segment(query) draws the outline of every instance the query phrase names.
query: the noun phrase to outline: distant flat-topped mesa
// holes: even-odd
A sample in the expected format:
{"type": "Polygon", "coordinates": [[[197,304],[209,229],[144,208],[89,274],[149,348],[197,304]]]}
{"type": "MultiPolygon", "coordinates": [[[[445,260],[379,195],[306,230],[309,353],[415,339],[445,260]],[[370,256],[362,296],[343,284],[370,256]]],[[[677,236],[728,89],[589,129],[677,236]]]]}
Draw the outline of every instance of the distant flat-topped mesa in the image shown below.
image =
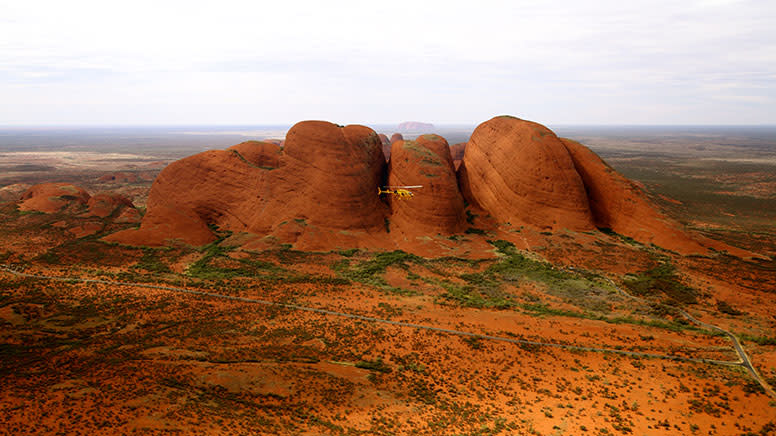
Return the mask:
{"type": "Polygon", "coordinates": [[[282,148],[274,143],[248,141],[223,150],[210,150],[169,164],[158,176],[151,189],[141,227],[109,235],[106,240],[136,245],[162,246],[173,240],[193,245],[209,244],[229,230],[235,243],[252,249],[282,243],[309,250],[325,250],[350,247],[399,248],[411,251],[431,240],[454,241],[470,226],[474,215],[488,220],[493,231],[508,234],[508,229],[526,227],[541,231],[593,232],[603,227],[647,244],[651,243],[682,253],[706,252],[711,243],[688,236],[677,223],[662,215],[638,186],[617,173],[588,148],[576,142],[560,138],[541,124],[501,115],[477,126],[468,143],[455,145],[455,161],[446,139],[429,133],[409,142],[395,134],[387,164],[384,149],[388,141],[367,127],[358,125],[340,126],[324,121],[302,121],[289,130],[282,148]],[[378,193],[383,186],[420,186],[408,200],[378,193]]]}
{"type": "Polygon", "coordinates": [[[414,121],[407,121],[399,124],[397,130],[401,132],[420,133],[431,133],[435,127],[433,124],[429,123],[414,121]]]}

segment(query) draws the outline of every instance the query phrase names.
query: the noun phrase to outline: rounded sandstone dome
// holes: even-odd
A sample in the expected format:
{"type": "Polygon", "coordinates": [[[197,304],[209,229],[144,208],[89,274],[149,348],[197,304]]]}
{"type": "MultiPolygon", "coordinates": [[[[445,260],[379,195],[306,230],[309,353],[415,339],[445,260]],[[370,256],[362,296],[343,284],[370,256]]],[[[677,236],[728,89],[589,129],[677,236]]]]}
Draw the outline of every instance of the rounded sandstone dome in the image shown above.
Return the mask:
{"type": "Polygon", "coordinates": [[[44,183],[29,187],[21,197],[21,201],[19,205],[19,210],[24,211],[34,211],[46,213],[55,213],[67,207],[80,207],[86,205],[91,196],[82,188],[68,183],[44,183]]]}
{"type": "Polygon", "coordinates": [[[392,226],[406,234],[420,233],[425,235],[450,234],[462,231],[465,227],[464,204],[458,185],[447,141],[439,135],[423,135],[415,141],[400,141],[393,144],[392,159],[389,166],[388,184],[394,186],[420,185],[422,188],[413,189],[414,196],[409,201],[391,198],[392,226]]]}
{"type": "Polygon", "coordinates": [[[591,230],[594,226],[584,185],[565,146],[551,130],[540,124],[508,116],[499,116],[480,124],[475,130],[466,146],[460,170],[461,188],[468,200],[480,206],[499,221],[514,224],[528,224],[544,229],[591,230]]]}

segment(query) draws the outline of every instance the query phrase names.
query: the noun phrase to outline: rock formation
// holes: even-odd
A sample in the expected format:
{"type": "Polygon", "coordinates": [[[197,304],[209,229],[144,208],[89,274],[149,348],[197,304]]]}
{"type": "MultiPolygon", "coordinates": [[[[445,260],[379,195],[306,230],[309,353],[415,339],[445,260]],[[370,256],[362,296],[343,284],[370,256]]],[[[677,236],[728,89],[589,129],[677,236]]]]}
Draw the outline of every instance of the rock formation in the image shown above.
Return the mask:
{"type": "Polygon", "coordinates": [[[22,195],[18,208],[22,211],[34,211],[46,213],[53,213],[72,208],[79,208],[85,206],[91,197],[84,189],[68,183],[45,183],[32,186],[22,195]]]}
{"type": "Polygon", "coordinates": [[[376,133],[368,127],[356,125],[342,127],[323,121],[305,121],[295,125],[288,132],[279,170],[269,173],[268,181],[257,194],[262,196],[263,200],[259,212],[250,218],[250,230],[261,232],[271,227],[276,229],[281,221],[303,220],[307,225],[340,231],[357,230],[373,232],[384,228],[385,207],[376,194],[386,165],[380,141],[376,133]]]}
{"type": "Polygon", "coordinates": [[[463,158],[466,146],[467,143],[456,143],[458,144],[451,145],[450,148],[450,153],[453,160],[454,161],[458,160],[462,160],[463,158]]]}
{"type": "Polygon", "coordinates": [[[434,125],[433,124],[415,121],[406,121],[408,122],[403,122],[398,125],[397,129],[402,132],[410,132],[419,133],[428,132],[434,129],[434,125]]]}
{"type": "MultiPolygon", "coordinates": [[[[421,249],[434,253],[434,245],[416,246],[411,244],[461,232],[467,227],[464,198],[494,230],[501,224],[529,226],[539,230],[589,231],[604,227],[639,241],[686,253],[707,251],[704,247],[727,249],[723,244],[689,237],[678,225],[658,212],[641,189],[606,165],[599,157],[581,144],[560,138],[540,124],[502,115],[478,125],[468,143],[451,146],[439,135],[422,135],[414,141],[404,141],[398,133],[392,136],[390,154],[383,152],[388,139],[361,125],[341,127],[324,121],[302,121],[289,130],[283,147],[269,142],[248,141],[223,150],[208,151],[171,163],[158,176],[151,189],[141,227],[108,235],[107,240],[140,245],[165,245],[171,238],[197,246],[216,240],[218,232],[229,231],[239,234],[245,248],[259,248],[272,243],[291,243],[300,249],[329,249],[355,247],[421,249]],[[423,185],[410,200],[376,194],[381,185],[423,185]],[[456,173],[456,157],[460,158],[460,167],[456,173]]],[[[63,208],[61,197],[86,204],[90,198],[73,187],[57,185],[29,190],[22,205],[26,208],[63,208]]],[[[97,216],[114,215],[119,200],[95,197],[89,210],[97,216]]],[[[132,220],[133,214],[126,209],[118,218],[132,220]]]]}
{"type": "Polygon", "coordinates": [[[272,168],[277,168],[279,165],[279,160],[281,152],[281,148],[280,144],[256,141],[247,141],[228,148],[227,150],[235,152],[246,161],[251,164],[259,167],[272,168]]]}
{"type": "Polygon", "coordinates": [[[462,232],[465,228],[464,202],[458,187],[456,176],[447,141],[439,135],[422,135],[415,141],[399,141],[393,145],[393,151],[388,173],[388,184],[393,186],[422,185],[422,188],[414,190],[415,195],[410,201],[391,197],[391,232],[400,231],[406,234],[452,234],[462,232]]]}
{"type": "Polygon", "coordinates": [[[88,199],[87,206],[88,210],[83,216],[92,217],[106,218],[112,215],[120,213],[126,208],[135,209],[132,201],[120,194],[104,193],[98,193],[88,199]]]}
{"type": "Polygon", "coordinates": [[[450,151],[453,162],[457,171],[460,166],[465,151],[466,143],[458,143],[450,146],[450,151]]]}
{"type": "Polygon", "coordinates": [[[169,239],[178,239],[191,245],[200,245],[216,240],[213,228],[264,235],[272,235],[285,242],[296,242],[297,238],[326,233],[334,241],[341,232],[355,231],[371,233],[384,231],[387,209],[376,194],[386,165],[377,133],[366,127],[357,125],[342,127],[323,121],[305,121],[295,125],[288,132],[282,153],[277,145],[251,141],[223,150],[208,151],[174,162],[161,172],[151,189],[147,205],[148,211],[139,229],[116,233],[106,239],[120,242],[150,245],[162,245],[169,239]]]}
{"type": "Polygon", "coordinates": [[[8,185],[0,188],[0,202],[17,201],[30,186],[31,185],[22,183],[18,183],[16,184],[8,185]]]}
{"type": "Polygon", "coordinates": [[[391,143],[391,144],[395,143],[404,139],[402,134],[400,133],[393,133],[390,139],[391,143]]]}
{"type": "Polygon", "coordinates": [[[64,219],[51,225],[65,229],[75,237],[80,238],[91,235],[103,230],[109,223],[135,223],[140,222],[140,214],[131,201],[122,195],[108,192],[98,193],[92,196],[82,188],[68,183],[47,183],[32,186],[23,194],[18,202],[18,208],[22,211],[35,211],[49,214],[56,213],[64,219]]]}
{"type": "Polygon", "coordinates": [[[583,183],[565,146],[553,132],[539,124],[506,116],[499,116],[479,125],[475,130],[466,146],[463,160],[459,170],[461,189],[468,201],[481,207],[501,222],[507,222],[513,225],[527,224],[543,229],[556,230],[564,228],[572,230],[590,230],[595,228],[583,183]]]}
{"type": "Polygon", "coordinates": [[[381,133],[378,136],[381,142],[382,146],[382,150],[385,157],[386,162],[390,161],[391,151],[391,141],[385,134],[381,133]]]}
{"type": "Polygon", "coordinates": [[[691,238],[681,230],[681,225],[661,214],[649,200],[643,190],[633,182],[618,173],[587,147],[573,140],[561,138],[563,144],[569,152],[575,167],[582,179],[586,189],[592,214],[596,227],[609,229],[644,243],[650,243],[684,253],[705,251],[699,242],[691,238]]]}
{"type": "MultiPolygon", "coordinates": [[[[219,226],[230,229],[243,230],[247,227],[244,214],[237,210],[244,201],[257,200],[258,186],[267,171],[249,161],[235,150],[214,150],[197,154],[172,163],[163,169],[152,186],[147,203],[147,211],[139,230],[128,230],[107,236],[106,240],[138,245],[162,245],[169,239],[178,239],[193,245],[202,245],[217,239],[209,225],[219,226]]],[[[248,146],[242,146],[244,152],[248,146]]]]}

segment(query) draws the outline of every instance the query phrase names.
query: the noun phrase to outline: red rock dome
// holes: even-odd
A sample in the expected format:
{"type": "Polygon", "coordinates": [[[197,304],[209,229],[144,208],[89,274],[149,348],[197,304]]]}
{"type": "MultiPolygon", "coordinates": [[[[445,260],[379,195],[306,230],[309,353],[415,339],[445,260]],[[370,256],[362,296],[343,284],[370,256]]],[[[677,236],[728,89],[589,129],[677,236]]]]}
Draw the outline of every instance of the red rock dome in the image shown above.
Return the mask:
{"type": "Polygon", "coordinates": [[[25,191],[21,198],[18,208],[22,211],[34,211],[48,213],[53,213],[58,212],[66,208],[77,208],[85,206],[90,199],[90,195],[83,189],[77,186],[67,183],[45,183],[32,186],[25,191]]]}
{"type": "Polygon", "coordinates": [[[544,229],[590,230],[595,228],[582,179],[577,172],[566,148],[554,133],[540,124],[507,116],[499,116],[479,125],[467,143],[459,173],[461,189],[468,201],[475,203],[501,222],[508,222],[512,224],[528,224],[544,229]]]}
{"type": "Polygon", "coordinates": [[[447,141],[439,135],[423,135],[415,141],[399,141],[393,145],[392,158],[389,167],[388,184],[393,186],[422,185],[422,188],[414,189],[414,196],[410,201],[391,197],[391,232],[400,231],[408,235],[423,234],[453,234],[463,231],[465,227],[464,203],[458,187],[456,176],[447,141]]]}
{"type": "MultiPolygon", "coordinates": [[[[387,207],[376,195],[386,165],[377,133],[364,126],[341,127],[324,121],[305,121],[295,125],[289,131],[282,151],[274,144],[251,141],[223,150],[207,151],[172,163],[161,172],[152,186],[141,228],[116,233],[105,239],[129,244],[162,245],[172,238],[194,245],[200,245],[216,240],[212,228],[263,235],[273,235],[283,242],[295,242],[305,232],[307,236],[324,232],[329,237],[343,231],[384,232],[387,207]]],[[[325,246],[325,240],[311,244],[325,246]]]]}
{"type": "Polygon", "coordinates": [[[582,179],[587,191],[590,206],[596,226],[600,228],[606,228],[644,243],[650,243],[682,253],[699,252],[707,251],[696,240],[692,239],[681,230],[681,225],[660,213],[647,197],[643,190],[633,182],[627,179],[613,169],[591,150],[575,141],[561,138],[562,142],[569,152],[576,168],[582,179]]]}
{"type": "Polygon", "coordinates": [[[84,216],[94,216],[102,218],[105,218],[119,212],[125,208],[134,208],[132,201],[120,194],[108,193],[97,193],[88,200],[87,204],[88,210],[84,216]]]}
{"type": "Polygon", "coordinates": [[[304,121],[297,124],[290,129],[287,135],[280,168],[269,175],[270,183],[263,186],[261,196],[264,200],[251,220],[250,229],[261,233],[269,227],[276,228],[281,221],[304,220],[305,224],[329,229],[375,231],[383,229],[386,208],[376,195],[386,165],[379,138],[373,130],[365,126],[353,125],[342,127],[323,121],[304,121]]]}

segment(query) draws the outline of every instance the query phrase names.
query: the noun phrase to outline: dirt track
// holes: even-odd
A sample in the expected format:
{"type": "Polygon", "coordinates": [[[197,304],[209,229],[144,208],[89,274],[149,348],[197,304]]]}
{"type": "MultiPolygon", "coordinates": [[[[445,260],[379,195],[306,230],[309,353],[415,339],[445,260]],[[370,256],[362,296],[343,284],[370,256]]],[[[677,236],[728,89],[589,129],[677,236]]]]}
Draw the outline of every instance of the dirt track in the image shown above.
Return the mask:
{"type": "MultiPolygon", "coordinates": [[[[703,328],[717,331],[726,335],[731,341],[736,352],[740,359],[737,365],[744,367],[750,374],[760,385],[768,395],[776,399],[776,392],[761,376],[751,363],[751,360],[741,344],[739,339],[731,332],[714,325],[701,321],[691,315],[683,309],[679,309],[679,313],[686,319],[703,328]]],[[[647,304],[646,300],[633,296],[615,284],[612,280],[607,278],[610,284],[615,287],[618,291],[622,295],[637,302],[647,304]]]]}

